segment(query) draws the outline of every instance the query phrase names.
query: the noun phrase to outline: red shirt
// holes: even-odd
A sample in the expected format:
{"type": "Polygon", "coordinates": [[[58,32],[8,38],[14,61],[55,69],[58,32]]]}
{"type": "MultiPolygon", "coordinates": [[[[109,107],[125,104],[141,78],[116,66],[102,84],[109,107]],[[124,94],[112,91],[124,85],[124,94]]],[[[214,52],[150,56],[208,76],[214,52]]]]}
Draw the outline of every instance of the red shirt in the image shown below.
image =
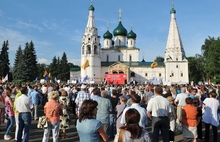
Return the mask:
{"type": "Polygon", "coordinates": [[[62,113],[62,106],[55,100],[51,100],[45,104],[44,108],[44,112],[46,115],[48,121],[51,122],[59,122],[60,120],[60,116],[62,113]],[[53,112],[53,113],[50,112],[54,111],[53,112]]]}
{"type": "Polygon", "coordinates": [[[187,104],[187,105],[183,107],[182,112],[182,123],[183,125],[192,127],[197,126],[197,116],[198,112],[196,107],[192,106],[191,104],[187,104]]]}

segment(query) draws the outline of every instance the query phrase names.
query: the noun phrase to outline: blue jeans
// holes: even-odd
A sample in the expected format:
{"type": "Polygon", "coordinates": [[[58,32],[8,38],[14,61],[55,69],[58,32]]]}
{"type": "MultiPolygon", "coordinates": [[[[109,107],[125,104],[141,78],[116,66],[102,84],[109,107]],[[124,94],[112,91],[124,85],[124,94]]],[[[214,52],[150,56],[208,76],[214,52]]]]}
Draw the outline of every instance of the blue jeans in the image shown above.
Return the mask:
{"type": "Polygon", "coordinates": [[[113,138],[115,134],[115,126],[114,122],[116,118],[116,114],[110,114],[110,128],[109,129],[110,133],[109,131],[110,137],[112,137],[113,138]]]}
{"type": "Polygon", "coordinates": [[[48,126],[45,130],[44,128],[44,133],[42,142],[48,142],[49,138],[50,131],[52,130],[53,136],[53,142],[58,142],[58,135],[60,122],[52,123],[54,122],[48,122],[48,126]]]}
{"type": "Polygon", "coordinates": [[[6,127],[6,131],[5,135],[8,135],[9,133],[9,132],[14,125],[15,123],[15,117],[14,116],[10,116],[9,115],[8,120],[6,127]]]}
{"type": "Polygon", "coordinates": [[[32,117],[31,116],[31,112],[26,112],[28,113],[19,113],[18,117],[18,121],[19,125],[17,137],[17,142],[28,142],[29,140],[29,136],[31,124],[32,117]],[[22,139],[22,133],[24,129],[24,133],[23,140],[22,139]]]}

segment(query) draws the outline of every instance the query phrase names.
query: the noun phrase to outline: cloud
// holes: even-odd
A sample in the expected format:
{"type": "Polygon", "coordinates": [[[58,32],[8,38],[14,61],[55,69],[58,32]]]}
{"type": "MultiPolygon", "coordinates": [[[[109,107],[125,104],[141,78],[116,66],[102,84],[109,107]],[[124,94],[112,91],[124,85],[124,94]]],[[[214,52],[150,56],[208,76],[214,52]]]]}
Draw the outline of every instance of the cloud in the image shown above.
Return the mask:
{"type": "Polygon", "coordinates": [[[36,29],[40,31],[40,32],[44,32],[43,28],[35,24],[30,23],[32,22],[27,22],[29,23],[19,20],[17,20],[17,24],[16,22],[15,27],[19,28],[20,29],[36,29]]]}
{"type": "Polygon", "coordinates": [[[43,64],[49,64],[50,63],[47,59],[43,58],[39,58],[41,59],[38,59],[38,63],[43,64]]]}
{"type": "Polygon", "coordinates": [[[67,61],[70,62],[74,64],[75,65],[79,65],[80,67],[81,63],[81,59],[79,58],[73,58],[67,61]]]}

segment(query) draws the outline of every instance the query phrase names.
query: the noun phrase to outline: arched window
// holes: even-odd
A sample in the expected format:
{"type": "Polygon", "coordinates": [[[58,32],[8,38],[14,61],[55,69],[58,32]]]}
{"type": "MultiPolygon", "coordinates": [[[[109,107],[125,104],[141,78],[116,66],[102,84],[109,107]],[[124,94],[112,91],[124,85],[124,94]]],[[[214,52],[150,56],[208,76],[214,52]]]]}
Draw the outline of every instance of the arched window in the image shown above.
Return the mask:
{"type": "Polygon", "coordinates": [[[159,77],[161,77],[161,73],[159,73],[159,77]]]}
{"type": "Polygon", "coordinates": [[[118,55],[118,61],[120,61],[120,55],[118,55]]]}
{"type": "Polygon", "coordinates": [[[133,72],[131,72],[130,76],[133,77],[135,77],[135,73],[133,72]]]}
{"type": "Polygon", "coordinates": [[[109,59],[109,55],[107,55],[106,60],[108,63],[109,59]]]}
{"type": "Polygon", "coordinates": [[[85,53],[90,54],[91,54],[91,46],[89,46],[91,45],[87,46],[87,52],[85,53]]]}
{"type": "Polygon", "coordinates": [[[94,47],[94,54],[98,54],[98,49],[96,45],[94,47]]]}
{"type": "Polygon", "coordinates": [[[82,54],[84,54],[84,45],[82,48],[82,54]]]}
{"type": "Polygon", "coordinates": [[[183,77],[183,73],[181,73],[181,77],[183,77]]]}
{"type": "Polygon", "coordinates": [[[132,61],[132,57],[133,56],[129,55],[129,61],[132,61]]]}
{"type": "Polygon", "coordinates": [[[130,40],[130,44],[132,45],[132,40],[130,40]]]}
{"type": "Polygon", "coordinates": [[[147,72],[146,74],[145,72],[145,76],[148,76],[147,72]]]}
{"type": "Polygon", "coordinates": [[[176,65],[176,68],[178,68],[178,65],[176,65]]]}

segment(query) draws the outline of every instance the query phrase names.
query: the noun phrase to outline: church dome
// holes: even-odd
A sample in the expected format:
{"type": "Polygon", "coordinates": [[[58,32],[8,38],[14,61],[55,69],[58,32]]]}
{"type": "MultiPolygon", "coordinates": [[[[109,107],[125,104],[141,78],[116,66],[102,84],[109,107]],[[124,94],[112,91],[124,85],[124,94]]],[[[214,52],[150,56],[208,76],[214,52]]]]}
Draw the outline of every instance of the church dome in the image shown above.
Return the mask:
{"type": "Polygon", "coordinates": [[[103,38],[106,39],[112,39],[113,36],[109,31],[108,29],[106,33],[104,33],[103,38]]]}
{"type": "Polygon", "coordinates": [[[114,30],[113,32],[114,36],[126,36],[127,35],[127,31],[122,24],[121,20],[118,25],[114,30]]]}
{"type": "Polygon", "coordinates": [[[131,30],[127,35],[128,40],[129,38],[136,39],[137,35],[131,30]]]}
{"type": "Polygon", "coordinates": [[[88,7],[89,12],[90,10],[94,11],[95,9],[92,4],[91,4],[89,8],[88,7]]]}
{"type": "Polygon", "coordinates": [[[170,14],[174,13],[175,15],[176,11],[173,7],[170,12],[170,14]]]}

